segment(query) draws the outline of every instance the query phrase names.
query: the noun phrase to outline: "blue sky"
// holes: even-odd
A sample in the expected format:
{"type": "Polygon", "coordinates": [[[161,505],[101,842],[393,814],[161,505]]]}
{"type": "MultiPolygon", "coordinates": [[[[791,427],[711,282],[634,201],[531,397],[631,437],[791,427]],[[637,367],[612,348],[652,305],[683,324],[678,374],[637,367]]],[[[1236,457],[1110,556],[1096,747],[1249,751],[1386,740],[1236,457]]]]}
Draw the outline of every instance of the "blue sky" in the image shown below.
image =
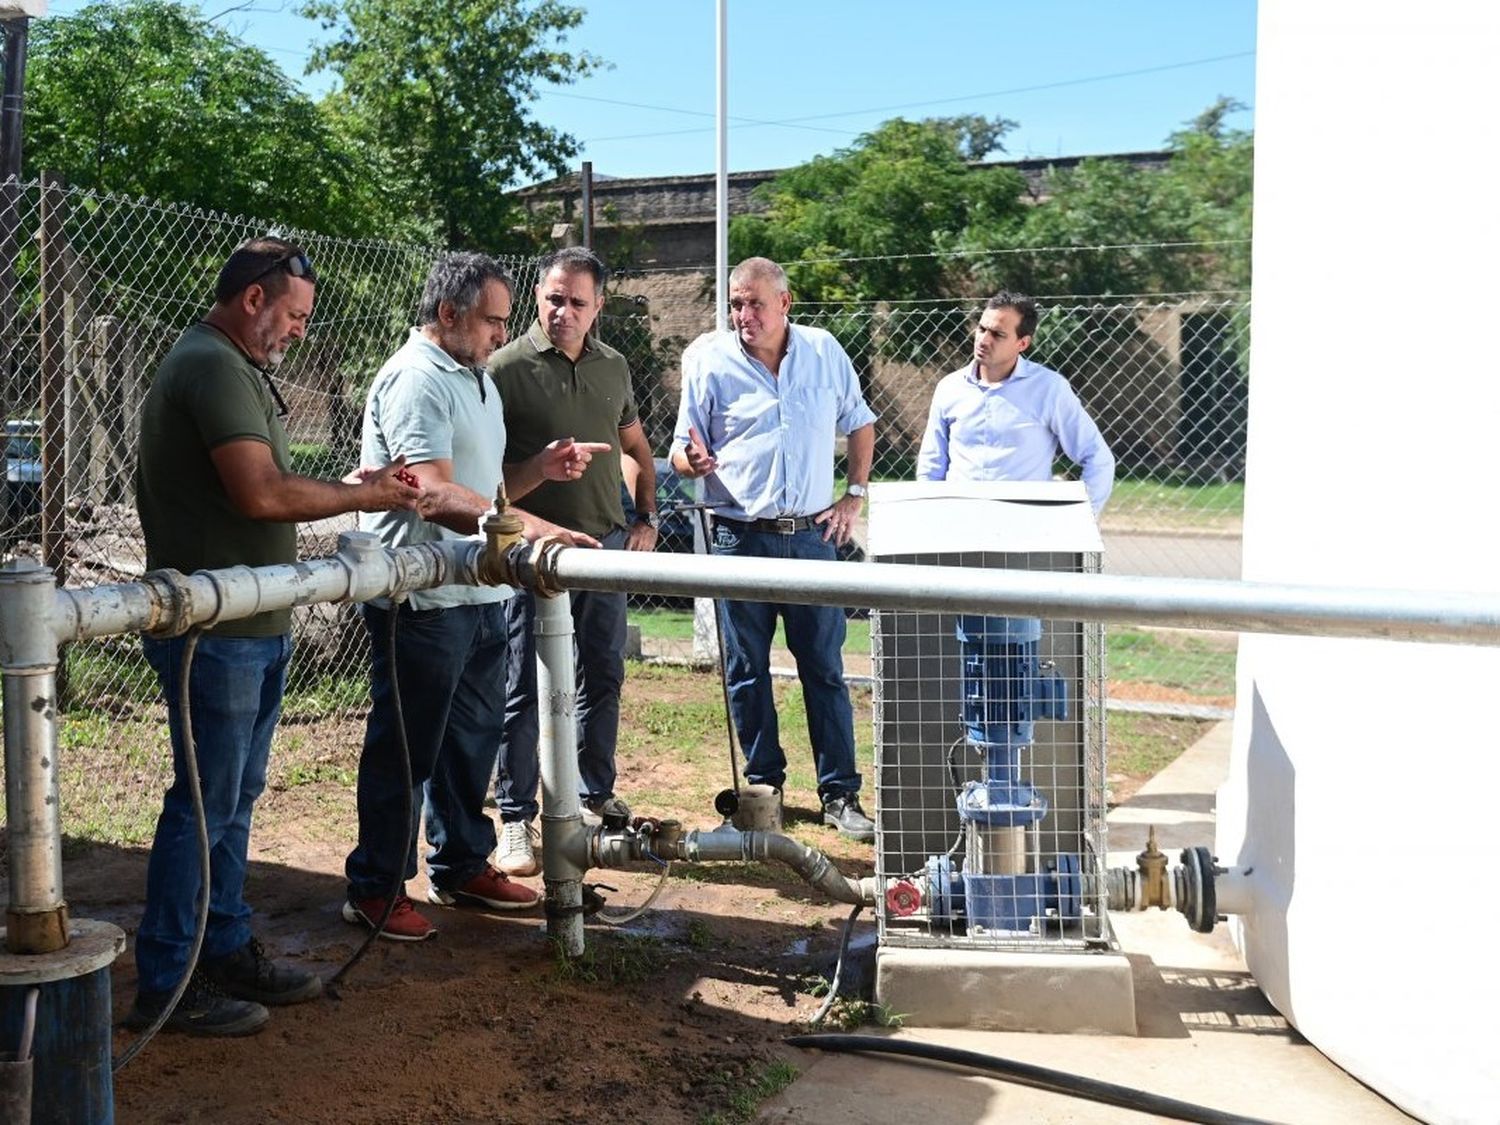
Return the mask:
{"type": "MultiPolygon", "coordinates": [[[[1253,128],[1255,0],[952,0],[930,4],[868,0],[729,0],[729,113],[746,121],[731,122],[728,157],[732,171],[784,167],[845,146],[886,119],[976,113],[1020,122],[1005,142],[1011,157],[1099,154],[1152,149],[1222,93],[1251,107],[1229,119],[1234,127],[1253,128]]],[[[567,42],[613,64],[572,86],[550,89],[533,104],[537,119],[575,135],[599,175],[642,176],[708,172],[714,169],[715,0],[584,0],[585,19],[567,42]]],[[[327,89],[329,77],[302,75],[318,26],[293,15],[295,0],[250,0],[251,7],[224,15],[218,24],[268,52],[313,94],[327,89]]],[[[81,0],[54,0],[52,11],[64,15],[82,6],[81,0]]],[[[207,15],[231,7],[234,0],[207,1],[207,15]]]]}

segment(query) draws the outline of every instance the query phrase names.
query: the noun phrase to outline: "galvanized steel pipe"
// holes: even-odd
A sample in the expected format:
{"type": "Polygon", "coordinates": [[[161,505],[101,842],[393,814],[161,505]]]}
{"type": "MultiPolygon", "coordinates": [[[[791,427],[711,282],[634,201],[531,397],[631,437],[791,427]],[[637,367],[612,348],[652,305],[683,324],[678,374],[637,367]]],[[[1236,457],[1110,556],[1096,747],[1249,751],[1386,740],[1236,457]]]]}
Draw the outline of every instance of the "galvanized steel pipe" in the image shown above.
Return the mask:
{"type": "Polygon", "coordinates": [[[50,953],[65,948],[68,942],[67,907],[62,895],[61,832],[57,762],[56,679],[58,648],[49,624],[55,581],[50,570],[27,559],[0,566],[0,672],[3,676],[4,737],[9,889],[6,936],[6,950],[18,954],[50,953]]]}
{"type": "Polygon", "coordinates": [[[756,831],[741,832],[731,827],[721,827],[711,831],[689,831],[674,841],[660,840],[654,845],[660,858],[696,862],[738,860],[774,860],[793,868],[808,882],[838,902],[872,905],[876,902],[876,880],[872,877],[853,879],[843,875],[823,853],[780,834],[756,831]]]}
{"type": "Polygon", "coordinates": [[[372,532],[350,532],[340,535],[338,553],[327,558],[256,568],[240,566],[170,578],[167,572],[154,572],[138,582],[57,591],[53,620],[55,637],[63,641],[142,631],[180,634],[192,626],[239,619],[264,611],[314,603],[355,601],[449,584],[478,585],[477,565],[484,543],[478,539],[447,540],[386,549],[372,532]]]}
{"type": "Polygon", "coordinates": [[[585,846],[579,794],[575,697],[574,627],[568,594],[551,597],[536,597],[535,633],[538,666],[537,695],[540,714],[539,749],[542,789],[543,874],[548,933],[570,957],[584,952],[582,901],[583,866],[578,862],[579,848],[585,846]]]}
{"type": "Polygon", "coordinates": [[[1406,589],[1352,588],[1193,579],[1167,579],[881,563],[877,564],[595,551],[571,548],[557,551],[547,563],[551,578],[563,587],[658,594],[869,607],[884,609],[1019,615],[1203,629],[1489,645],[1500,644],[1500,596],[1492,592],[1446,593],[1406,589]]]}
{"type": "MultiPolygon", "coordinates": [[[[57,773],[56,669],[60,642],[140,631],[179,635],[192,626],[242,618],[266,610],[319,602],[354,601],[446,584],[480,584],[478,566],[484,545],[479,539],[436,542],[386,550],[372,533],[351,532],[340,536],[338,554],[329,558],[262,568],[237,567],[188,575],[155,571],[140,582],[76,589],[57,590],[52,571],[28,559],[0,566],[0,668],[3,672],[4,730],[8,832],[9,896],[6,948],[15,953],[50,953],[68,946],[67,912],[62,888],[61,827],[57,773]]],[[[499,574],[521,557],[519,551],[503,560],[499,574]]]]}

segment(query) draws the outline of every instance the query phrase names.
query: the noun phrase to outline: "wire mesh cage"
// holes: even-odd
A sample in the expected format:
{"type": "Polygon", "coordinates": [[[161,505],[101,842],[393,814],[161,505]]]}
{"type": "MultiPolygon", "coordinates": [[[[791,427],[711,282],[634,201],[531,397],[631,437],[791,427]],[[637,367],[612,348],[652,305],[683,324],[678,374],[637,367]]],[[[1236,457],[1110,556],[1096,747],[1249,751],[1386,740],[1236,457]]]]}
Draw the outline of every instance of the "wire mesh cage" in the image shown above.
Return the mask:
{"type": "MultiPolygon", "coordinates": [[[[876,867],[885,893],[878,909],[881,942],[891,945],[1008,949],[1090,950],[1107,946],[1111,939],[1100,886],[1106,856],[1103,628],[1099,623],[966,614],[880,610],[873,615],[871,630],[877,806],[876,867]]],[[[876,561],[1047,572],[1098,573],[1098,550],[944,550],[886,554],[876,536],[876,561]]]]}

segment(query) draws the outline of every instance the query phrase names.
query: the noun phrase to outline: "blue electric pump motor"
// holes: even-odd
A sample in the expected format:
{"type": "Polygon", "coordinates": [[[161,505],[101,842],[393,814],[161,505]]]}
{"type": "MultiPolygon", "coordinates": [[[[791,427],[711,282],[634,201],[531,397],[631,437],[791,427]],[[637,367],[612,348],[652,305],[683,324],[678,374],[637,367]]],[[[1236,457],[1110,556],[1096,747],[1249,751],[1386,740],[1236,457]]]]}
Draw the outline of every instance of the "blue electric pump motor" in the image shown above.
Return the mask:
{"type": "Polygon", "coordinates": [[[1073,922],[1082,918],[1082,890],[1078,857],[1064,853],[1048,872],[1027,871],[1026,831],[1047,815],[1048,799],[1022,776],[1021,757],[1034,740],[1035,720],[1068,718],[1067,683],[1038,658],[1041,624],[1039,619],[961,615],[957,623],[963,675],[963,715],[967,745],[986,762],[983,780],[966,782],[956,797],[965,839],[964,868],[960,879],[950,856],[931,857],[926,866],[929,911],[933,918],[966,919],[968,926],[1003,932],[1029,932],[1037,920],[1050,918],[1073,922]]]}

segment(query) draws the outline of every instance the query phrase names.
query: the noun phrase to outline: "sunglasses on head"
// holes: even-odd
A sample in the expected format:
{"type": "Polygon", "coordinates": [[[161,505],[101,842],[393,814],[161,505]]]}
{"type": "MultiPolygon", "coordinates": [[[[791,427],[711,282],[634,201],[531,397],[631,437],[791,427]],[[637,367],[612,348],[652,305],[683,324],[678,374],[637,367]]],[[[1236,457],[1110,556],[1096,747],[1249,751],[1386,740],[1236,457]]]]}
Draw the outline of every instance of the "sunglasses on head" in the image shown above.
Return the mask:
{"type": "Polygon", "coordinates": [[[316,277],[312,264],[306,254],[298,249],[281,255],[253,276],[245,283],[245,287],[258,281],[279,268],[283,268],[293,277],[302,278],[315,283],[316,277]]]}

